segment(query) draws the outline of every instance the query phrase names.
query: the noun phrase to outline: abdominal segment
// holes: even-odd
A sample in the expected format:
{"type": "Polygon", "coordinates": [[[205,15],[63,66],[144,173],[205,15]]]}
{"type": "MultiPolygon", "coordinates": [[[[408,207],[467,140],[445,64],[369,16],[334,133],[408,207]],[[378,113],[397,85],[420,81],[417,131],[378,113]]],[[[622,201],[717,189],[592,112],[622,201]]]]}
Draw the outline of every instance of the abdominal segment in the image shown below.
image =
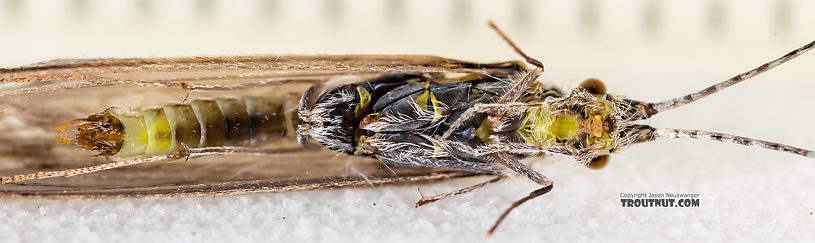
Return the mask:
{"type": "Polygon", "coordinates": [[[117,157],[137,157],[160,155],[190,148],[225,146],[258,146],[278,138],[294,135],[296,124],[298,120],[296,115],[297,97],[284,98],[256,97],[197,99],[184,103],[170,102],[157,106],[144,107],[133,109],[110,108],[101,114],[94,114],[85,119],[74,120],[56,129],[65,132],[58,141],[78,146],[87,150],[100,151],[102,155],[111,155],[117,157]]]}

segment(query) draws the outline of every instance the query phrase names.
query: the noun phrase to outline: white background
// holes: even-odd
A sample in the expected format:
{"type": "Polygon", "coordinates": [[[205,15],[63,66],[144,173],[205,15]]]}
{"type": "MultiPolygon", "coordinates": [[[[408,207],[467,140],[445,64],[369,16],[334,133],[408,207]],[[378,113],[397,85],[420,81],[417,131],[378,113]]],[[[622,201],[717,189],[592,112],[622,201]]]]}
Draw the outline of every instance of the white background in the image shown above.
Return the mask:
{"type": "MultiPolygon", "coordinates": [[[[428,54],[473,61],[503,61],[518,58],[485,24],[487,19],[494,19],[526,52],[546,63],[543,81],[571,89],[585,78],[594,77],[604,80],[610,91],[643,100],[654,101],[681,96],[755,67],[815,39],[815,2],[803,0],[755,1],[698,0],[692,1],[629,0],[612,2],[596,0],[564,1],[431,1],[392,0],[388,1],[163,1],[151,0],[113,1],[89,0],[58,1],[0,0],[0,66],[9,67],[57,58],[204,56],[267,54],[428,54]]],[[[783,239],[812,240],[815,217],[815,160],[789,154],[708,141],[674,140],[637,145],[613,157],[608,168],[597,172],[580,167],[568,158],[545,158],[530,160],[534,167],[556,181],[553,192],[527,203],[510,215],[492,239],[485,238],[485,232],[504,208],[537,187],[523,178],[416,209],[409,206],[418,199],[417,185],[248,195],[164,199],[68,200],[0,200],[0,241],[55,242],[167,241],[176,242],[204,242],[225,240],[355,242],[425,241],[454,242],[522,240],[533,241],[622,241],[656,239],[678,241],[707,240],[777,241],[783,239]],[[619,193],[701,193],[701,208],[621,208],[619,193]]],[[[781,67],[700,102],[652,118],[651,126],[703,129],[753,137],[813,149],[813,111],[815,84],[815,53],[810,53],[781,67]]],[[[442,193],[485,180],[480,178],[421,185],[425,194],[442,193]]]]}

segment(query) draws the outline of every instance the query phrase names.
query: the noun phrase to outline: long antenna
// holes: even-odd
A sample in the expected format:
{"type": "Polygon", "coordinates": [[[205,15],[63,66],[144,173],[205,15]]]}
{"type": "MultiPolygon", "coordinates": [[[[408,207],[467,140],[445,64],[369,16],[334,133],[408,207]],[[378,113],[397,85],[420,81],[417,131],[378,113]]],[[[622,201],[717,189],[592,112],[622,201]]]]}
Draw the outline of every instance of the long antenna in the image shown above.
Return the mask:
{"type": "Polygon", "coordinates": [[[708,96],[740,82],[751,78],[757,75],[770,70],[812,49],[815,45],[815,40],[779,58],[748,71],[740,74],[720,83],[714,85],[700,91],[669,100],[657,103],[651,103],[647,104],[654,110],[648,115],[652,115],[662,111],[668,110],[690,103],[708,96]]]}
{"type": "Polygon", "coordinates": [[[739,144],[741,145],[755,147],[761,147],[766,149],[790,153],[810,158],[815,158],[815,151],[800,148],[778,143],[728,134],[723,133],[697,130],[685,129],[660,128],[653,131],[651,140],[677,138],[689,138],[715,141],[739,144]]]}

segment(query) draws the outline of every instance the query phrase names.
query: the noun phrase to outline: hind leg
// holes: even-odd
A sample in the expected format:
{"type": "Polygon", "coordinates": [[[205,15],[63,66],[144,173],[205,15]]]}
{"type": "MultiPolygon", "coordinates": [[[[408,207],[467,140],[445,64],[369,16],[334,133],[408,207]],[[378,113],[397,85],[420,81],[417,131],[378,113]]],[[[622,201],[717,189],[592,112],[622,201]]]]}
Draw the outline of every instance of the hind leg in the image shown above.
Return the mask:
{"type": "Polygon", "coordinates": [[[423,194],[421,199],[412,206],[417,207],[431,203],[440,200],[467,193],[477,189],[483,188],[490,185],[503,181],[509,178],[509,177],[505,175],[501,175],[488,181],[454,191],[446,193],[436,195],[429,197],[425,197],[423,194]]]}

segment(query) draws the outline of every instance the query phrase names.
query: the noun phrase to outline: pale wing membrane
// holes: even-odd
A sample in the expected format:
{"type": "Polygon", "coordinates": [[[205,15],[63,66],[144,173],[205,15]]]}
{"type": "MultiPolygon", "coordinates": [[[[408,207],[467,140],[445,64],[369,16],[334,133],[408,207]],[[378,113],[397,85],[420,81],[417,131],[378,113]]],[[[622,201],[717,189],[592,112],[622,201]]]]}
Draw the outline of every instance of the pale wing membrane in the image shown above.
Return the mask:
{"type": "MultiPolygon", "coordinates": [[[[29,76],[63,74],[109,73],[112,71],[129,73],[149,70],[150,72],[194,70],[227,70],[256,71],[249,74],[276,72],[274,71],[317,73],[387,72],[448,72],[455,69],[459,69],[465,72],[484,72],[483,68],[476,64],[433,56],[411,55],[324,55],[320,56],[252,56],[218,57],[165,58],[147,59],[76,59],[56,60],[15,68],[3,69],[4,74],[13,72],[23,76],[29,76]]],[[[4,76],[3,78],[20,78],[4,76]]]]}
{"type": "MultiPolygon", "coordinates": [[[[434,171],[426,169],[398,169],[390,170],[374,159],[338,157],[328,152],[292,152],[271,156],[259,156],[237,155],[203,157],[186,160],[180,159],[174,161],[120,168],[99,173],[89,174],[74,177],[37,180],[11,184],[0,184],[0,196],[17,197],[159,197],[219,194],[229,194],[268,191],[284,191],[346,186],[373,186],[388,183],[423,181],[455,177],[470,176],[474,174],[448,171],[434,171]]],[[[25,164],[36,168],[18,168],[2,171],[2,173],[25,173],[44,170],[57,170],[57,167],[39,167],[40,165],[25,164]]]]}
{"type": "Polygon", "coordinates": [[[406,56],[349,55],[345,56],[265,56],[144,59],[115,59],[57,60],[16,68],[0,69],[0,114],[23,119],[25,124],[39,127],[47,130],[73,119],[82,118],[110,107],[129,108],[160,104],[169,101],[181,101],[198,98],[251,95],[268,97],[287,96],[300,96],[309,87],[316,84],[330,87],[340,84],[358,82],[395,72],[438,73],[483,73],[499,77],[508,77],[518,70],[510,65],[523,65],[516,62],[493,64],[477,64],[431,56],[406,56]]]}
{"type": "MultiPolygon", "coordinates": [[[[485,68],[475,64],[428,56],[358,56],[280,57],[245,57],[158,59],[115,59],[54,61],[20,68],[0,69],[0,152],[0,175],[7,176],[45,171],[54,171],[102,164],[109,160],[92,152],[79,150],[72,146],[54,142],[58,134],[53,129],[62,123],[113,107],[134,108],[193,99],[232,96],[297,97],[314,84],[335,85],[339,83],[359,82],[393,72],[440,73],[485,73],[496,76],[508,76],[510,68],[493,67],[485,68]]],[[[138,165],[72,177],[36,180],[0,185],[0,196],[75,197],[169,196],[236,193],[259,191],[280,191],[418,181],[476,175],[468,172],[438,171],[424,169],[386,168],[379,160],[347,156],[320,150],[302,151],[292,139],[282,139],[262,148],[283,151],[274,155],[260,156],[238,154],[202,157],[138,165]]]]}
{"type": "Polygon", "coordinates": [[[15,68],[0,69],[0,83],[11,83],[22,84],[11,89],[0,86],[0,98],[54,90],[71,89],[119,84],[184,88],[190,90],[216,90],[249,88],[261,85],[273,85],[280,82],[303,82],[312,83],[324,81],[330,77],[349,75],[389,73],[393,72],[426,73],[476,73],[500,76],[508,76],[507,70],[516,70],[496,65],[471,63],[431,56],[377,55],[346,55],[344,56],[261,56],[174,58],[158,59],[111,59],[59,60],[15,68]]]}
{"type": "MultiPolygon", "coordinates": [[[[346,156],[322,150],[303,151],[293,140],[282,138],[277,142],[265,145],[261,149],[282,150],[288,151],[269,156],[240,155],[210,156],[139,165],[72,177],[36,180],[10,184],[0,184],[0,196],[73,197],[162,196],[172,196],[296,190],[343,186],[372,185],[412,181],[424,181],[442,178],[473,175],[473,173],[434,171],[422,169],[385,168],[377,159],[346,156]]],[[[93,112],[99,112],[110,106],[133,108],[146,105],[156,105],[166,101],[182,102],[187,92],[180,89],[150,87],[120,88],[112,87],[98,87],[16,97],[3,100],[4,111],[0,128],[0,175],[7,176],[45,171],[54,171],[102,164],[109,160],[92,152],[79,150],[73,146],[55,142],[58,135],[52,128],[70,120],[84,117],[93,112]]],[[[227,92],[193,92],[190,98],[256,95],[271,95],[275,96],[298,95],[309,85],[291,84],[289,85],[227,92]]]]}

